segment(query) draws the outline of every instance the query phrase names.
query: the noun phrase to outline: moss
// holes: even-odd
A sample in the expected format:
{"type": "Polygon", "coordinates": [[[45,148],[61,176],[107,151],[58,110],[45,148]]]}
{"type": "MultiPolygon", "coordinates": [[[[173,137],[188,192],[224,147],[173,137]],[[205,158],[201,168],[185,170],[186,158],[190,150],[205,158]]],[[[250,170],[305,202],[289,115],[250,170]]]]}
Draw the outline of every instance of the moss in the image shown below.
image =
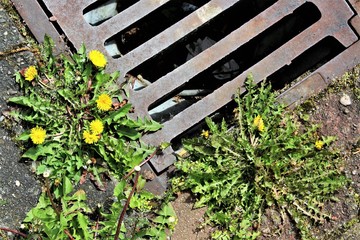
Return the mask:
{"type": "Polygon", "coordinates": [[[359,82],[360,74],[360,65],[357,65],[352,69],[345,73],[340,77],[334,79],[332,83],[328,88],[328,92],[332,92],[335,93],[343,91],[345,89],[351,90],[355,96],[356,98],[360,100],[360,80],[359,82]]]}
{"type": "Polygon", "coordinates": [[[309,112],[316,106],[315,102],[317,98],[318,97],[312,97],[306,100],[299,106],[297,110],[300,112],[309,112]]]}
{"type": "Polygon", "coordinates": [[[0,205],[6,205],[7,203],[7,201],[2,199],[0,199],[0,205]]]}

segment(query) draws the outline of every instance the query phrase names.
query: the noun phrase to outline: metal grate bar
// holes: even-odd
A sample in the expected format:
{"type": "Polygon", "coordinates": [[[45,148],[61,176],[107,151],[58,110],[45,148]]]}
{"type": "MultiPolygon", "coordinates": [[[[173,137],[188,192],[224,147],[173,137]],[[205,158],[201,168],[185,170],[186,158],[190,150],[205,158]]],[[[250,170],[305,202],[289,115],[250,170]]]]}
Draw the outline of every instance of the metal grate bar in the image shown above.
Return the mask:
{"type": "Polygon", "coordinates": [[[99,37],[95,29],[89,24],[85,20],[83,16],[83,9],[88,5],[96,1],[93,0],[65,1],[59,1],[45,0],[43,1],[48,9],[53,15],[57,22],[61,27],[65,34],[69,40],[76,48],[80,47],[82,43],[86,43],[89,48],[96,48],[102,51],[106,51],[104,47],[99,41],[99,37]]]}
{"type": "MultiPolygon", "coordinates": [[[[82,43],[86,43],[87,47],[93,49],[98,49],[105,53],[107,53],[104,47],[105,40],[119,31],[125,28],[138,19],[143,17],[169,1],[170,0],[142,1],[136,3],[130,7],[102,24],[98,26],[92,26],[86,22],[83,16],[83,10],[89,5],[95,1],[93,0],[71,1],[71,5],[70,9],[68,1],[59,2],[50,0],[44,0],[44,2],[48,8],[54,15],[65,33],[76,48],[79,48],[82,43]]],[[[111,60],[113,58],[109,55],[107,55],[108,59],[114,63],[109,66],[109,71],[118,70],[119,64],[115,64],[116,60],[111,60]]]]}
{"type": "Polygon", "coordinates": [[[170,0],[165,0],[157,1],[141,1],[136,3],[127,9],[100,25],[96,27],[96,31],[98,31],[102,39],[105,40],[113,35],[121,29],[124,29],[129,26],[133,23],[160,7],[166,3],[170,0]]]}
{"type": "Polygon", "coordinates": [[[123,66],[125,72],[127,72],[138,65],[139,63],[147,60],[171,45],[199,27],[203,24],[215,17],[238,2],[238,0],[213,0],[207,4],[197,10],[181,21],[178,22],[171,27],[156,36],[123,57],[119,61],[119,66],[123,66]]]}

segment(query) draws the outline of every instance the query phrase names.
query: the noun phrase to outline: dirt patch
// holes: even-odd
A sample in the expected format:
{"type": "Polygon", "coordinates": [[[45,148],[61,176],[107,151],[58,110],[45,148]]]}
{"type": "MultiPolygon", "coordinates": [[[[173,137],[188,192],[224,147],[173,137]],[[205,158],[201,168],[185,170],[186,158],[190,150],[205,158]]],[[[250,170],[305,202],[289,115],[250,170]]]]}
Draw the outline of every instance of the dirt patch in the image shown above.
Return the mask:
{"type": "Polygon", "coordinates": [[[193,209],[193,206],[195,202],[195,198],[191,194],[186,192],[187,193],[181,193],[177,198],[172,204],[176,212],[178,219],[178,223],[175,229],[174,233],[171,238],[173,240],[199,240],[210,239],[210,235],[213,229],[209,227],[204,228],[200,226],[204,223],[204,215],[207,208],[193,209]]]}
{"type": "MultiPolygon", "coordinates": [[[[337,140],[335,141],[334,146],[341,150],[341,153],[345,160],[344,171],[346,175],[351,181],[351,186],[359,195],[360,191],[360,100],[354,95],[350,89],[345,90],[339,93],[328,94],[318,101],[316,103],[316,108],[312,111],[311,116],[312,121],[321,125],[319,132],[322,135],[327,135],[336,136],[337,140]],[[351,101],[351,105],[345,106],[340,103],[340,99],[345,95],[349,96],[351,101]]],[[[360,85],[360,80],[358,80],[358,85],[360,85]]]]}
{"type": "MultiPolygon", "coordinates": [[[[319,134],[326,136],[336,136],[337,138],[333,146],[341,150],[341,155],[344,159],[344,172],[350,180],[349,186],[338,193],[334,195],[339,201],[329,203],[326,208],[333,218],[333,221],[327,222],[314,231],[315,235],[324,239],[327,235],[331,240],[339,237],[342,239],[360,239],[360,233],[351,229],[357,225],[352,224],[359,221],[359,202],[358,195],[360,192],[360,154],[359,150],[360,130],[360,102],[354,94],[352,89],[344,89],[342,92],[327,94],[322,98],[315,102],[315,108],[310,112],[312,121],[320,125],[319,134]],[[341,100],[345,96],[349,97],[350,103],[344,105],[341,100]],[[346,230],[347,237],[344,238],[346,230]]],[[[357,86],[360,84],[359,80],[357,80],[357,86]]]]}

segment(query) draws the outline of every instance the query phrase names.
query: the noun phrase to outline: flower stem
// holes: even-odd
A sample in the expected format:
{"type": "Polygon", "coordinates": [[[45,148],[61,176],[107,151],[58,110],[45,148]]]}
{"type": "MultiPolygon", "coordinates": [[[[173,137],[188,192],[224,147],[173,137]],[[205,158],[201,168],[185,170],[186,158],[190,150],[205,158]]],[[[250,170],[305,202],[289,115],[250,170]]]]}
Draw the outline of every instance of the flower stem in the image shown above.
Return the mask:
{"type": "Polygon", "coordinates": [[[69,238],[69,240],[75,240],[73,236],[71,235],[67,229],[65,229],[64,232],[69,238]]]}
{"type": "Polygon", "coordinates": [[[19,235],[24,238],[27,238],[27,235],[16,230],[11,229],[2,227],[0,227],[0,230],[3,231],[9,232],[19,235]]]}
{"type": "Polygon", "coordinates": [[[50,187],[48,179],[46,177],[45,182],[46,192],[48,196],[52,206],[58,217],[60,217],[60,212],[53,200],[50,190],[50,187]]]}
{"type": "Polygon", "coordinates": [[[122,223],[123,220],[127,209],[129,205],[131,198],[135,191],[140,174],[140,172],[138,171],[136,171],[136,175],[135,177],[134,184],[131,191],[123,208],[119,218],[115,235],[114,240],[118,240],[122,223]]]}
{"type": "MultiPolygon", "coordinates": [[[[159,151],[160,147],[157,147],[151,155],[149,156],[139,164],[139,167],[141,167],[155,156],[158,151],[159,151]]],[[[135,168],[133,168],[129,173],[125,175],[122,179],[123,180],[127,179],[135,170],[135,168]]]]}

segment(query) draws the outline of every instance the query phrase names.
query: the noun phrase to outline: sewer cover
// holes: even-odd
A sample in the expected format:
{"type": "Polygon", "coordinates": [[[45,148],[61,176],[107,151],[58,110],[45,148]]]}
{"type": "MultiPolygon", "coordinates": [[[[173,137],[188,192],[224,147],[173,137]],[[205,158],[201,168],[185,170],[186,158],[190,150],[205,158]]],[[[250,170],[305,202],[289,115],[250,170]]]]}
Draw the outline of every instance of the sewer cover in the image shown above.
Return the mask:
{"type": "MultiPolygon", "coordinates": [[[[213,115],[225,107],[232,101],[236,89],[242,87],[247,75],[252,72],[256,84],[266,78],[277,89],[284,89],[286,85],[291,85],[279,96],[279,100],[288,105],[294,105],[326,87],[334,76],[338,76],[359,63],[360,44],[358,36],[360,31],[359,4],[356,0],[291,0],[151,0],[103,0],[54,1],[50,0],[11,0],[37,39],[41,42],[45,33],[51,36],[61,48],[65,46],[63,39],[77,49],[84,42],[88,49],[98,49],[104,53],[109,61],[108,71],[120,70],[122,82],[129,78],[135,81],[134,89],[130,89],[131,101],[138,116],[149,117],[161,122],[164,126],[160,131],[143,137],[146,143],[156,145],[166,141],[174,143],[182,136],[203,122],[205,117],[213,115]]],[[[175,146],[166,150],[165,154],[152,160],[146,168],[154,172],[157,177],[148,185],[153,192],[162,192],[166,187],[166,171],[175,161],[175,146]]]]}

